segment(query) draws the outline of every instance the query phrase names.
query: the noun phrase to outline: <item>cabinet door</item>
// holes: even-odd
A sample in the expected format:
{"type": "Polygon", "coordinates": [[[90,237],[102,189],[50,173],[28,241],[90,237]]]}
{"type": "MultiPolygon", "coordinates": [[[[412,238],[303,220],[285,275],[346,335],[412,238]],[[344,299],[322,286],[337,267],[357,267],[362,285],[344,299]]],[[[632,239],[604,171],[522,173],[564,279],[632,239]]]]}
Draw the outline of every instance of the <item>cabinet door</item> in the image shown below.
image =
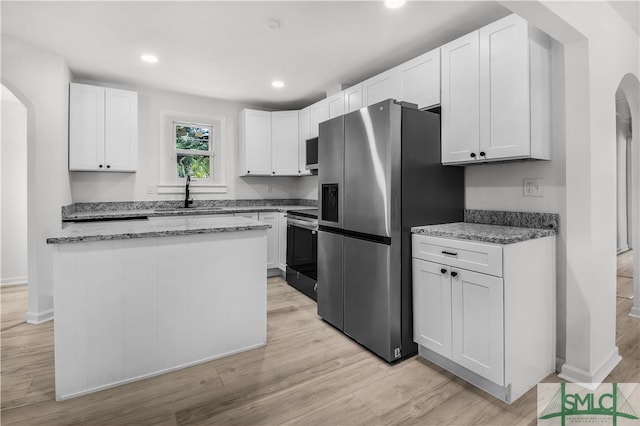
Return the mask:
{"type": "Polygon", "coordinates": [[[319,127],[319,123],[327,120],[329,116],[328,106],[325,100],[313,104],[309,109],[310,117],[310,121],[309,138],[318,137],[319,133],[318,131],[319,127]]]}
{"type": "Polygon", "coordinates": [[[279,229],[278,212],[261,212],[259,215],[259,220],[264,223],[271,225],[271,228],[267,229],[266,233],[267,235],[267,269],[278,268],[279,264],[278,260],[279,256],[279,229]]]}
{"type": "Polygon", "coordinates": [[[327,99],[328,113],[328,119],[334,118],[344,114],[345,107],[344,96],[344,92],[341,92],[334,95],[327,99]]]}
{"type": "Polygon", "coordinates": [[[398,68],[394,68],[369,79],[362,83],[363,91],[363,106],[368,106],[387,99],[400,99],[400,74],[398,68]]]}
{"type": "Polygon", "coordinates": [[[244,149],[239,150],[244,153],[244,165],[247,171],[242,170],[239,174],[254,175],[272,175],[271,158],[271,113],[263,111],[244,109],[241,114],[243,115],[241,122],[241,138],[240,143],[244,145],[244,149]]]}
{"type": "Polygon", "coordinates": [[[309,115],[309,107],[299,111],[299,124],[298,157],[299,155],[298,163],[298,167],[299,175],[310,175],[311,171],[306,169],[306,141],[309,137],[310,128],[309,115]]]}
{"type": "Polygon", "coordinates": [[[363,107],[362,92],[362,82],[345,90],[344,93],[345,113],[352,112],[358,110],[363,107]]]}
{"type": "Polygon", "coordinates": [[[479,39],[478,32],[476,31],[441,47],[441,76],[442,80],[441,97],[442,163],[475,161],[479,154],[479,135],[480,131],[479,110],[479,39]]]}
{"type": "Polygon", "coordinates": [[[279,228],[278,231],[279,235],[278,250],[278,267],[284,272],[286,268],[287,241],[287,217],[285,213],[278,213],[279,228]]]}
{"type": "Polygon", "coordinates": [[[105,88],[82,84],[70,83],[69,110],[69,170],[105,170],[104,151],[105,134],[104,130],[105,100],[105,88]]]}
{"type": "Polygon", "coordinates": [[[136,92],[106,88],[105,96],[105,167],[112,171],[137,171],[138,110],[138,100],[136,92]]]}
{"type": "Polygon", "coordinates": [[[274,175],[292,175],[297,176],[299,171],[298,142],[299,133],[298,128],[299,122],[298,111],[279,111],[271,113],[272,148],[271,157],[272,171],[274,175]]]}
{"type": "Polygon", "coordinates": [[[530,156],[530,103],[528,22],[516,15],[511,15],[479,30],[480,60],[480,152],[484,152],[487,159],[530,156]]]}
{"type": "Polygon", "coordinates": [[[444,266],[438,264],[417,259],[413,259],[412,263],[413,285],[413,315],[414,341],[419,344],[447,358],[451,358],[452,354],[451,335],[451,282],[449,273],[450,267],[444,266]]]}
{"type": "Polygon", "coordinates": [[[504,385],[504,351],[503,284],[504,279],[460,269],[455,269],[451,271],[452,293],[452,360],[457,363],[499,385],[504,385]]]}
{"type": "Polygon", "coordinates": [[[440,104],[440,49],[436,49],[402,64],[398,68],[400,73],[401,93],[399,100],[417,104],[419,109],[435,105],[440,104]]]}

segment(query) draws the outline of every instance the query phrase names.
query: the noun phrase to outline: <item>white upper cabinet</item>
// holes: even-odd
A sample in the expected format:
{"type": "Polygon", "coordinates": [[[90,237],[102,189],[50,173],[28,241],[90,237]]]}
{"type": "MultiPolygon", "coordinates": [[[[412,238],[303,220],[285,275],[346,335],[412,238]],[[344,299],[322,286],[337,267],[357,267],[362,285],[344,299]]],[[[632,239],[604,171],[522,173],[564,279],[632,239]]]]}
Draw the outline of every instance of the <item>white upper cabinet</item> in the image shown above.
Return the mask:
{"type": "Polygon", "coordinates": [[[254,175],[258,176],[277,175],[298,175],[299,165],[298,147],[299,141],[299,122],[298,111],[285,111],[273,112],[245,109],[240,112],[239,127],[239,176],[245,176],[254,175]]]}
{"type": "Polygon", "coordinates": [[[277,175],[291,175],[296,176],[299,172],[299,158],[298,154],[299,136],[299,118],[298,111],[280,111],[271,113],[272,149],[271,155],[272,169],[272,174],[277,175]]]}
{"type": "Polygon", "coordinates": [[[75,83],[70,83],[69,110],[69,170],[76,171],[102,171],[133,172],[137,170],[138,109],[136,92],[75,83]]]}
{"type": "Polygon", "coordinates": [[[345,112],[344,91],[342,91],[328,98],[327,99],[328,115],[328,119],[330,119],[343,115],[345,112]]]}
{"type": "Polygon", "coordinates": [[[442,163],[460,162],[472,159],[471,155],[476,156],[479,150],[479,137],[480,131],[479,116],[479,59],[478,32],[473,32],[446,45],[441,48],[442,60],[442,92],[441,115],[442,163]]]}
{"type": "Polygon", "coordinates": [[[362,90],[363,87],[362,82],[349,88],[344,90],[344,105],[345,113],[349,113],[358,110],[363,107],[362,90]]]}
{"type": "Polygon", "coordinates": [[[310,175],[311,171],[306,169],[306,141],[310,136],[309,107],[299,110],[299,128],[298,151],[298,165],[299,175],[310,175]]]}
{"type": "Polygon", "coordinates": [[[309,138],[318,137],[319,133],[319,123],[328,120],[329,116],[329,110],[326,98],[314,104],[309,107],[309,117],[310,125],[309,138]]]}
{"type": "Polygon", "coordinates": [[[393,99],[400,99],[400,72],[397,67],[384,72],[364,81],[362,84],[363,100],[363,106],[368,106],[390,98],[393,99]]]}
{"type": "Polygon", "coordinates": [[[550,145],[550,38],[517,15],[510,15],[442,47],[442,164],[465,164],[489,161],[531,158],[549,160],[550,145]]]}
{"type": "Polygon", "coordinates": [[[440,104],[440,49],[435,49],[404,63],[397,67],[400,74],[400,94],[399,99],[415,104],[421,109],[440,104]]]}
{"type": "Polygon", "coordinates": [[[271,113],[264,111],[245,109],[240,112],[239,123],[239,175],[243,176],[252,175],[272,175],[271,158],[272,147],[271,128],[271,113]]]}

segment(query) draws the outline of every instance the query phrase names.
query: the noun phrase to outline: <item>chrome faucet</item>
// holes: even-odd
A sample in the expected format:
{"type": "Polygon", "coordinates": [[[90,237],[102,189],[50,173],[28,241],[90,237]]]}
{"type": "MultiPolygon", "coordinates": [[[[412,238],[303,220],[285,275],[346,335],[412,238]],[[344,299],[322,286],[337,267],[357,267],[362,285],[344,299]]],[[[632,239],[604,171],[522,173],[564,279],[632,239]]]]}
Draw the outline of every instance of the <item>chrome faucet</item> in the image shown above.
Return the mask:
{"type": "Polygon", "coordinates": [[[187,175],[186,180],[185,193],[184,208],[188,208],[190,204],[194,203],[193,202],[193,199],[189,199],[189,195],[190,191],[189,192],[190,180],[191,180],[190,175],[187,175]]]}

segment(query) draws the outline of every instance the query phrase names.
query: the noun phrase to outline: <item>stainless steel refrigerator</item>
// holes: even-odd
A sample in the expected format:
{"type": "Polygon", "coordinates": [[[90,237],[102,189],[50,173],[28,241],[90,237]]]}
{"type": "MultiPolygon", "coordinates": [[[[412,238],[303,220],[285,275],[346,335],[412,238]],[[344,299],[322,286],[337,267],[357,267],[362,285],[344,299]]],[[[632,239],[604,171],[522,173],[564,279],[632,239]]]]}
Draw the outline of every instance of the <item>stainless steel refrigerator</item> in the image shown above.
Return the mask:
{"type": "Polygon", "coordinates": [[[411,356],[418,351],[413,339],[412,320],[411,241],[410,229],[413,226],[462,221],[464,205],[464,168],[442,166],[440,162],[440,118],[438,114],[404,106],[390,99],[321,123],[319,129],[318,157],[319,161],[319,213],[317,307],[319,316],[388,362],[411,356]]]}

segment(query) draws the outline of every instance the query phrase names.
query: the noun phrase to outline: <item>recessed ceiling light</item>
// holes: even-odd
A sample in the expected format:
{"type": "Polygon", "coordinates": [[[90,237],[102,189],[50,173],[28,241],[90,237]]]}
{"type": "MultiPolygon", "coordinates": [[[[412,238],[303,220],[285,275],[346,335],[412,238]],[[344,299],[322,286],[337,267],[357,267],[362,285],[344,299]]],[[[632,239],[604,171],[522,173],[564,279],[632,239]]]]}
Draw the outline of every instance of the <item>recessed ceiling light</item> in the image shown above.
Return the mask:
{"type": "Polygon", "coordinates": [[[269,19],[271,20],[267,20],[265,24],[265,29],[269,31],[274,31],[279,29],[280,27],[280,23],[279,21],[274,19],[269,19]]]}
{"type": "Polygon", "coordinates": [[[141,56],[141,60],[148,63],[156,63],[158,62],[158,58],[156,56],[149,54],[145,54],[141,56]]]}
{"type": "Polygon", "coordinates": [[[277,88],[283,88],[285,84],[281,81],[273,81],[272,83],[272,87],[277,88]]]}
{"type": "Polygon", "coordinates": [[[385,0],[385,4],[387,8],[394,9],[402,7],[405,3],[405,0],[385,0]]]}

